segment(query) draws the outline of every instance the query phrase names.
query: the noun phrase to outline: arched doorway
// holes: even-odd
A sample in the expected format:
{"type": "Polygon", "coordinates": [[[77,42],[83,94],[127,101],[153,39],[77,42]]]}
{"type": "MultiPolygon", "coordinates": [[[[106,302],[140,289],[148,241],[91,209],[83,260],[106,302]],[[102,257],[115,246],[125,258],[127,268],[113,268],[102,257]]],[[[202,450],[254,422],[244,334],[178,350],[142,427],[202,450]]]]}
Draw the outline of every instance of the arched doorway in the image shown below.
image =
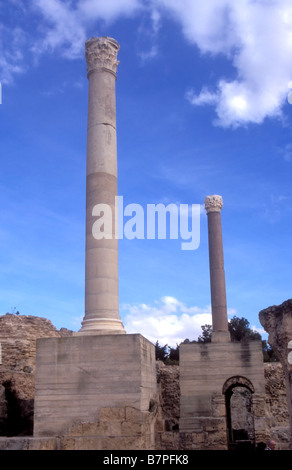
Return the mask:
{"type": "Polygon", "coordinates": [[[228,446],[230,450],[239,450],[243,448],[254,448],[255,440],[253,405],[253,398],[254,388],[251,382],[247,378],[239,376],[232,377],[226,381],[223,387],[223,392],[225,396],[226,412],[227,426],[228,446]]]}

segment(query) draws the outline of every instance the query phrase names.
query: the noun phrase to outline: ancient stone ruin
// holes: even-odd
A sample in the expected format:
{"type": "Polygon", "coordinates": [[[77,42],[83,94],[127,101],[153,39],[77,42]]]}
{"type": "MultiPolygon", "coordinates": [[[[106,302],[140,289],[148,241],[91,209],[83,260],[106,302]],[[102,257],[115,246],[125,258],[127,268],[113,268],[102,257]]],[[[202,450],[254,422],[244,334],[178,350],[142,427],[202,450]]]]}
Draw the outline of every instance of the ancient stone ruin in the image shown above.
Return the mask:
{"type": "Polygon", "coordinates": [[[292,433],[292,351],[292,299],[290,299],[277,306],[272,306],[259,312],[259,318],[262,325],[269,334],[268,342],[276,353],[281,363],[283,368],[286,386],[288,409],[290,417],[290,429],[292,433]]]}
{"type": "Polygon", "coordinates": [[[113,38],[104,37],[87,40],[85,50],[89,85],[86,174],[85,310],[80,330],[76,333],[63,329],[59,331],[46,319],[8,314],[0,317],[0,435],[0,449],[59,450],[91,449],[96,450],[222,450],[255,449],[258,444],[272,437],[277,443],[278,448],[290,448],[289,414],[287,408],[283,371],[286,379],[288,402],[291,403],[291,367],[287,357],[290,342],[291,320],[291,307],[265,315],[267,331],[277,331],[275,342],[272,332],[270,342],[279,354],[282,365],[270,364],[264,366],[261,341],[231,342],[228,327],[221,216],[223,201],[220,195],[206,196],[205,203],[208,219],[209,259],[212,314],[212,342],[181,344],[179,366],[166,366],[156,361],[155,346],[140,334],[126,334],[119,313],[118,280],[118,240],[115,229],[115,202],[117,194],[117,164],[115,84],[117,73],[119,44],[113,38]],[[101,209],[107,228],[102,237],[97,227],[101,209]]]}
{"type": "Polygon", "coordinates": [[[0,371],[0,436],[21,436],[33,434],[34,403],[35,385],[36,347],[37,338],[48,337],[62,337],[71,336],[72,332],[66,329],[57,330],[50,321],[44,318],[9,314],[0,317],[0,348],[1,352],[0,371]]]}
{"type": "MultiPolygon", "coordinates": [[[[8,314],[0,317],[0,340],[2,356],[0,367],[0,449],[105,449],[154,449],[158,450],[221,449],[227,447],[227,434],[228,419],[225,410],[225,397],[223,393],[214,394],[212,400],[215,418],[211,419],[201,418],[201,428],[197,427],[186,432],[180,431],[180,406],[181,398],[180,365],[166,365],[156,360],[157,400],[150,403],[149,409],[141,421],[141,415],[135,407],[117,408],[103,408],[96,416],[89,419],[77,419],[72,425],[50,437],[46,436],[37,438],[33,436],[35,399],[36,348],[37,338],[55,338],[72,337],[73,332],[65,329],[57,330],[49,320],[39,317],[8,314]],[[148,421],[152,422],[154,439],[152,441],[147,437],[148,421]]],[[[252,403],[253,395],[246,386],[237,387],[230,400],[233,433],[240,437],[244,434],[248,433],[248,440],[254,441],[253,416],[250,412],[252,405],[254,414],[260,414],[259,405],[265,409],[260,438],[265,443],[269,437],[276,441],[278,449],[290,449],[289,415],[287,406],[285,380],[281,363],[264,363],[264,385],[263,402],[252,403]]]]}

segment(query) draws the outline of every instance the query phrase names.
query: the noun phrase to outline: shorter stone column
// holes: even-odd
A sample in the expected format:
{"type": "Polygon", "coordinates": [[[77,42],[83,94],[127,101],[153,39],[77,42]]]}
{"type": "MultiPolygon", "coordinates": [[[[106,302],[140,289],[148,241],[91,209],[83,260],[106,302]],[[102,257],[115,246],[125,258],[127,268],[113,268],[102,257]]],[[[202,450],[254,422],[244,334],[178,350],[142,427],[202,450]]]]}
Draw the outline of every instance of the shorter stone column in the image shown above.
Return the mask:
{"type": "Polygon", "coordinates": [[[205,197],[205,207],[208,218],[209,261],[210,269],[211,304],[212,306],[212,342],[230,341],[230,336],[228,328],[227,309],[226,295],[225,278],[224,263],[221,218],[221,210],[223,206],[223,201],[221,196],[215,195],[205,197]]]}

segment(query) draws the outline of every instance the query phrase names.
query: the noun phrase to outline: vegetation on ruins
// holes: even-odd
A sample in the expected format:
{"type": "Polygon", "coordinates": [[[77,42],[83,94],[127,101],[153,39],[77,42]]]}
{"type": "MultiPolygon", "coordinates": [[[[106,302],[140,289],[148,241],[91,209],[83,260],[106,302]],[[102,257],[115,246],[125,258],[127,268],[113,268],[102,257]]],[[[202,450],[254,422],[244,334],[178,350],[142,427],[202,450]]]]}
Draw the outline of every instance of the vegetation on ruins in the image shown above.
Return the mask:
{"type": "MultiPolygon", "coordinates": [[[[256,340],[261,340],[262,344],[263,358],[264,362],[277,362],[278,359],[273,350],[266,340],[262,340],[261,335],[256,331],[250,328],[250,324],[247,319],[234,316],[229,322],[228,325],[230,336],[232,342],[256,340]]],[[[175,348],[167,345],[161,346],[157,340],[155,345],[156,351],[156,359],[170,365],[175,365],[179,363],[179,345],[177,344],[175,348]]],[[[197,343],[204,343],[211,342],[212,329],[211,325],[206,324],[201,326],[202,331],[197,340],[192,340],[186,339],[180,344],[197,343]]]]}

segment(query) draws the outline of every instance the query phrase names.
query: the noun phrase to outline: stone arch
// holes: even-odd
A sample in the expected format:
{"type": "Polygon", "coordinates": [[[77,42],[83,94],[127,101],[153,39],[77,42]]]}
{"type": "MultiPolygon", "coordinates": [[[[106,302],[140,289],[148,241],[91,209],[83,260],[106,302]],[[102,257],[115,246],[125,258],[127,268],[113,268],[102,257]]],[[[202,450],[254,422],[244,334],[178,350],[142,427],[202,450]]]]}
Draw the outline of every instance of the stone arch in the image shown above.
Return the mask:
{"type": "Polygon", "coordinates": [[[222,393],[225,395],[228,389],[231,389],[237,386],[242,386],[247,388],[252,392],[250,393],[254,393],[255,391],[254,387],[251,381],[245,377],[241,376],[233,376],[226,380],[224,384],[222,389],[222,393]]]}
{"type": "Polygon", "coordinates": [[[254,418],[253,411],[253,401],[252,397],[255,391],[252,382],[244,376],[233,376],[226,380],[222,388],[222,392],[225,396],[226,418],[228,441],[228,445],[229,449],[236,449],[240,447],[253,447],[255,442],[254,418]]]}

